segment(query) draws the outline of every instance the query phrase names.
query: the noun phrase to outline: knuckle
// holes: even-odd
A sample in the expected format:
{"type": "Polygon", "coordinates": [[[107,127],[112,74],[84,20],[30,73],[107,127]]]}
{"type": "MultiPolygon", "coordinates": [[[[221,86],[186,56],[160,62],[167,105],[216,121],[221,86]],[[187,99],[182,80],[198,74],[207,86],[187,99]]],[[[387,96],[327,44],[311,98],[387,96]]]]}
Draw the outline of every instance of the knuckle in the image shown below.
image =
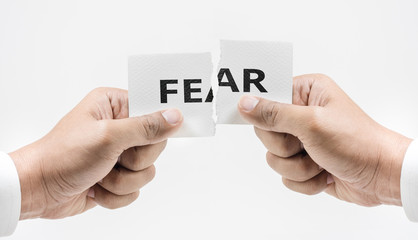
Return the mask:
{"type": "Polygon", "coordinates": [[[295,140],[294,136],[290,134],[285,133],[283,139],[284,137],[284,144],[283,144],[286,150],[289,151],[294,148],[295,140]]]}
{"type": "Polygon", "coordinates": [[[119,189],[119,187],[124,185],[124,177],[122,173],[123,172],[116,170],[113,179],[113,184],[117,190],[118,187],[119,189]]]}
{"type": "Polygon", "coordinates": [[[116,171],[116,172],[110,182],[110,189],[114,194],[121,195],[125,192],[122,191],[126,188],[123,186],[126,186],[124,179],[125,181],[125,179],[123,175],[120,171],[116,171]]]}
{"type": "Polygon", "coordinates": [[[293,153],[294,145],[294,141],[289,137],[292,136],[288,134],[284,134],[283,137],[280,142],[276,145],[277,149],[277,150],[280,154],[280,156],[285,157],[289,157],[294,154],[293,153]]]}
{"type": "Polygon", "coordinates": [[[322,113],[321,109],[314,107],[316,108],[310,108],[310,117],[308,125],[308,131],[312,133],[318,133],[322,131],[323,129],[323,122],[322,113]]]}
{"type": "Polygon", "coordinates": [[[148,141],[152,140],[157,136],[158,136],[161,130],[161,123],[157,118],[149,116],[143,116],[143,117],[140,122],[140,126],[141,132],[145,139],[149,140],[148,141]]]}
{"type": "Polygon", "coordinates": [[[283,164],[283,160],[281,158],[270,152],[269,151],[266,155],[267,164],[268,164],[270,168],[274,170],[278,174],[283,176],[288,175],[288,169],[286,168],[286,164],[283,164]]]}
{"type": "Polygon", "coordinates": [[[296,163],[295,170],[294,172],[298,174],[295,174],[295,181],[306,181],[308,177],[310,172],[310,168],[309,164],[305,161],[297,160],[298,162],[296,163]]]}
{"type": "Polygon", "coordinates": [[[313,195],[315,195],[321,192],[319,188],[316,184],[307,184],[307,185],[304,191],[304,194],[312,196],[313,195]]]}
{"type": "Polygon", "coordinates": [[[262,121],[266,124],[269,129],[273,128],[276,124],[276,122],[280,119],[278,119],[280,115],[279,114],[280,108],[278,103],[273,102],[269,102],[269,103],[263,106],[261,114],[262,121]]]}
{"type": "Polygon", "coordinates": [[[132,170],[134,171],[138,171],[144,168],[143,154],[140,148],[136,147],[133,147],[131,151],[130,162],[127,167],[132,170]]]}
{"type": "Polygon", "coordinates": [[[101,123],[99,127],[99,141],[100,145],[107,146],[111,145],[113,142],[114,137],[113,134],[113,129],[111,123],[108,121],[101,121],[101,123]]]}
{"type": "Polygon", "coordinates": [[[289,189],[293,191],[301,193],[307,195],[315,195],[322,191],[320,189],[316,184],[310,183],[306,183],[308,182],[302,183],[296,183],[293,181],[286,178],[282,178],[282,181],[285,186],[289,189]]]}
{"type": "Polygon", "coordinates": [[[328,75],[321,73],[315,73],[317,74],[313,74],[313,78],[316,80],[321,81],[329,81],[327,82],[333,81],[328,75]]]}
{"type": "Polygon", "coordinates": [[[91,91],[90,91],[89,95],[97,96],[98,95],[102,95],[108,92],[109,90],[109,88],[103,87],[100,87],[96,88],[91,91]]]}
{"type": "Polygon", "coordinates": [[[148,182],[152,180],[152,178],[153,180],[156,174],[156,169],[154,165],[151,165],[151,166],[144,170],[145,178],[147,181],[148,182]]]}
{"type": "Polygon", "coordinates": [[[144,169],[145,164],[144,161],[140,160],[142,159],[138,159],[134,161],[133,162],[131,168],[130,166],[131,170],[135,171],[139,171],[143,169],[144,169]]]}
{"type": "Polygon", "coordinates": [[[108,196],[103,199],[102,200],[102,205],[107,208],[110,209],[117,209],[119,206],[117,198],[109,196],[108,196]]]}
{"type": "Polygon", "coordinates": [[[266,159],[269,166],[274,169],[277,168],[276,160],[276,156],[270,152],[268,151],[266,154],[266,159]]]}
{"type": "Polygon", "coordinates": [[[266,161],[270,168],[274,168],[272,166],[272,162],[271,157],[269,152],[267,152],[266,155],[266,161]]]}
{"type": "Polygon", "coordinates": [[[139,190],[137,190],[137,191],[124,196],[125,197],[125,201],[123,203],[122,202],[120,207],[124,207],[129,205],[134,202],[134,201],[138,199],[139,195],[139,190]]]}
{"type": "Polygon", "coordinates": [[[136,192],[128,194],[129,195],[119,196],[118,196],[110,200],[107,208],[112,209],[116,209],[121,208],[127,206],[133,202],[137,199],[139,195],[139,191],[136,191],[136,192]]]}
{"type": "Polygon", "coordinates": [[[133,193],[131,193],[131,200],[128,204],[132,203],[133,202],[137,199],[138,199],[139,195],[140,195],[140,191],[139,190],[133,193]]]}

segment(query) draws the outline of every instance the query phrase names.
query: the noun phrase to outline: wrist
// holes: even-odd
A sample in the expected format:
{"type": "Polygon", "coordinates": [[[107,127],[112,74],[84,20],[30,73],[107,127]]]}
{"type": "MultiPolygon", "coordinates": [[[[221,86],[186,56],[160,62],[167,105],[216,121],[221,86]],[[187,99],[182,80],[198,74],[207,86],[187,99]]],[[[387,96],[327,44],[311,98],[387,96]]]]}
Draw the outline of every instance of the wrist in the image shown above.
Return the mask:
{"type": "Polygon", "coordinates": [[[387,134],[387,138],[381,138],[382,147],[381,156],[379,160],[377,194],[379,200],[382,204],[402,206],[401,198],[400,183],[403,160],[408,147],[412,140],[399,134],[391,132],[393,134],[387,134]]]}
{"type": "Polygon", "coordinates": [[[9,154],[13,160],[15,164],[18,174],[20,183],[21,193],[21,207],[20,220],[40,217],[44,210],[46,204],[43,192],[42,178],[42,174],[39,162],[39,156],[32,149],[31,145],[30,145],[9,154]]]}

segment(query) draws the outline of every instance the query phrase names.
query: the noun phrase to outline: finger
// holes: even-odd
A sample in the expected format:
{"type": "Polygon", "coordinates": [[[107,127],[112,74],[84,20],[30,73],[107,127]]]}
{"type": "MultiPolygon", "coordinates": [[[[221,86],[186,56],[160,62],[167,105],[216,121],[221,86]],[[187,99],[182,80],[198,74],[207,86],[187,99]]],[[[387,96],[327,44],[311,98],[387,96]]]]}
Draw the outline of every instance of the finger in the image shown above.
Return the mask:
{"type": "Polygon", "coordinates": [[[132,171],[122,167],[117,168],[113,168],[109,174],[100,182],[98,184],[110,192],[117,195],[124,195],[132,193],[137,191],[152,180],[155,176],[155,168],[153,164],[152,166],[140,171],[132,171]]]}
{"type": "Polygon", "coordinates": [[[122,153],[120,157],[119,164],[128,169],[134,171],[139,171],[149,167],[154,163],[162,151],[163,151],[167,144],[167,140],[166,140],[159,143],[137,147],[133,147],[128,149],[122,153]]]}
{"type": "Polygon", "coordinates": [[[280,133],[269,131],[264,130],[257,127],[253,127],[257,136],[268,150],[275,155],[282,157],[289,157],[294,155],[302,150],[302,145],[299,139],[294,136],[290,134],[284,133],[280,133]]]}
{"type": "Polygon", "coordinates": [[[124,89],[112,88],[104,87],[100,87],[91,91],[86,97],[86,99],[91,99],[87,101],[97,102],[97,105],[90,105],[90,111],[93,117],[99,120],[103,119],[102,111],[97,112],[97,106],[107,106],[110,104],[112,110],[109,116],[106,113],[106,118],[111,118],[115,119],[126,118],[129,116],[128,91],[124,89]]]}
{"type": "Polygon", "coordinates": [[[323,171],[323,169],[318,166],[310,157],[307,153],[301,153],[291,157],[287,158],[282,158],[275,155],[268,151],[266,155],[267,162],[271,168],[284,177],[290,180],[295,181],[301,182],[309,180],[323,171]]]}
{"type": "Polygon", "coordinates": [[[141,146],[160,142],[166,139],[179,129],[183,120],[182,113],[177,109],[168,109],[168,110],[156,112],[151,114],[141,116],[122,119],[110,120],[104,120],[104,134],[111,138],[117,138],[125,147],[125,149],[136,146],[141,146]]]}
{"type": "Polygon", "coordinates": [[[88,196],[95,200],[95,202],[103,207],[110,209],[115,209],[120,208],[126,206],[130,204],[137,199],[139,195],[139,191],[134,192],[126,195],[117,195],[111,192],[96,184],[96,185],[92,187],[93,191],[93,193],[88,196]]]}
{"type": "Polygon", "coordinates": [[[324,171],[318,175],[304,182],[293,181],[284,177],[282,179],[285,186],[291,190],[301,193],[309,195],[314,195],[319,193],[326,189],[328,185],[327,180],[328,172],[324,171]]]}
{"type": "Polygon", "coordinates": [[[259,128],[265,130],[285,133],[289,133],[297,137],[311,128],[316,126],[315,111],[318,107],[294,105],[276,102],[261,98],[250,96],[242,96],[239,102],[238,108],[242,117],[250,123],[259,128]]]}

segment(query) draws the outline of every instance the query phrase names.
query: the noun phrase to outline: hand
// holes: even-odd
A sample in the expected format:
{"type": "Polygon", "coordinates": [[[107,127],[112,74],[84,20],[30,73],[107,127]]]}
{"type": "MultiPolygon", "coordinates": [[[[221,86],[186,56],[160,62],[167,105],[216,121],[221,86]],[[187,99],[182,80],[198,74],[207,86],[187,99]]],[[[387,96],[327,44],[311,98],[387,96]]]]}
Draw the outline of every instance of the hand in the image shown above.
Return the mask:
{"type": "Polygon", "coordinates": [[[106,88],[101,88],[93,91],[89,94],[68,114],[61,120],[51,132],[38,141],[10,154],[16,165],[21,185],[22,198],[21,219],[41,217],[54,219],[79,214],[98,205],[112,209],[128,205],[138,197],[140,188],[153,179],[155,172],[154,162],[166,145],[166,139],[180,127],[183,119],[180,111],[174,109],[158,112],[145,116],[128,118],[128,94],[125,90],[106,88]]]}
{"type": "Polygon", "coordinates": [[[269,165],[283,177],[283,182],[289,189],[306,194],[316,194],[323,191],[342,200],[366,206],[385,204],[401,205],[400,192],[400,175],[404,155],[411,140],[380,125],[369,117],[328,77],[320,74],[313,74],[295,77],[293,85],[293,105],[275,102],[260,98],[248,96],[242,97],[238,107],[241,114],[247,121],[254,125],[256,134],[268,150],[266,159],[269,165]]]}

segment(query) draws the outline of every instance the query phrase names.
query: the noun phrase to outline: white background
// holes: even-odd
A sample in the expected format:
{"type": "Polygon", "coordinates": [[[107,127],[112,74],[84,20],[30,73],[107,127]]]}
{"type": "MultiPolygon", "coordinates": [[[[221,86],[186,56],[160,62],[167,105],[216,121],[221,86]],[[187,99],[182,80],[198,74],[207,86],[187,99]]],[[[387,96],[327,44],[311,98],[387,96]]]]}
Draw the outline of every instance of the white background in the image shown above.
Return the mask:
{"type": "MultiPolygon", "coordinates": [[[[127,88],[127,55],[140,53],[197,52],[217,50],[218,39],[282,40],[294,42],[294,74],[321,72],[328,74],[368,113],[381,124],[413,138],[418,137],[418,93],[418,1],[405,1],[352,1],[274,1],[178,0],[116,1],[0,0],[0,150],[10,151],[36,140],[48,132],[58,120],[95,87],[104,86],[127,88]]],[[[254,134],[250,126],[219,126],[216,138],[171,139],[167,148],[158,161],[156,178],[142,190],[140,198],[129,207],[112,211],[98,207],[82,215],[61,220],[31,220],[20,222],[17,230],[11,239],[344,239],[418,239],[418,224],[408,222],[401,207],[385,206],[366,208],[339,201],[325,194],[306,196],[284,189],[279,176],[268,167],[264,159],[265,150],[254,134]]]]}

